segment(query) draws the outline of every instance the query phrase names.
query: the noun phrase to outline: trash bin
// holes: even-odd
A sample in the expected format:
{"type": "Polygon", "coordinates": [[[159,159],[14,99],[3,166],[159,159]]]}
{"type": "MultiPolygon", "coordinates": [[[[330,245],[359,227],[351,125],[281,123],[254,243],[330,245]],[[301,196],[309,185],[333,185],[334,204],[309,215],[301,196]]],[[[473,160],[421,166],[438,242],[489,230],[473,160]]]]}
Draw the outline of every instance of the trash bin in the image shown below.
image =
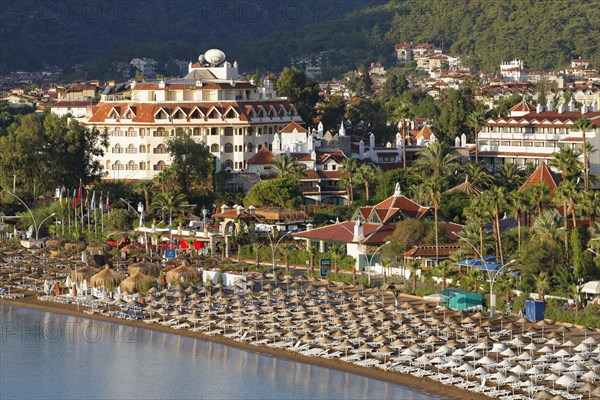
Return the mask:
{"type": "Polygon", "coordinates": [[[545,303],[542,301],[527,300],[525,303],[525,317],[530,321],[539,321],[544,319],[545,303]]]}

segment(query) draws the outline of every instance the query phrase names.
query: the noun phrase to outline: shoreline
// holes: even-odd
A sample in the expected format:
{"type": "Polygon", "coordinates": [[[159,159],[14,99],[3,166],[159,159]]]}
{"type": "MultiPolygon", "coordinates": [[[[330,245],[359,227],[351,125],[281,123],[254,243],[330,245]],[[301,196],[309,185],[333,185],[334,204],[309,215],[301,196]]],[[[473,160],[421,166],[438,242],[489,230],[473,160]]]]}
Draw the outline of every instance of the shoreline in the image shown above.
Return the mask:
{"type": "Polygon", "coordinates": [[[113,323],[182,336],[225,345],[239,349],[287,360],[328,368],[402,386],[412,390],[448,399],[474,400],[489,399],[488,396],[458,388],[451,385],[446,386],[432,379],[425,377],[421,378],[392,371],[388,371],[372,367],[364,367],[338,360],[304,356],[298,353],[266,346],[256,346],[249,343],[239,342],[219,335],[209,336],[183,329],[177,330],[156,324],[146,324],[142,320],[130,321],[98,314],[87,314],[82,311],[87,308],[81,307],[79,311],[76,305],[41,301],[28,293],[25,297],[16,299],[0,299],[0,304],[60,314],[113,323]]]}

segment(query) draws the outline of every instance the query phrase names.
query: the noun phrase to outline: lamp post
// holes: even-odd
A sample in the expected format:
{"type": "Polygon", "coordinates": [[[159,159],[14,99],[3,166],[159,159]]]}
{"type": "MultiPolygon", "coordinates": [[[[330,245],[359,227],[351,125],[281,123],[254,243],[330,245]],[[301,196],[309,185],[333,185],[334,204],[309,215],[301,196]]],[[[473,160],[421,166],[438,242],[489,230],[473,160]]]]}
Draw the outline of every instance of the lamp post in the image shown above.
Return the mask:
{"type": "MultiPolygon", "coordinates": [[[[267,230],[267,236],[270,242],[272,253],[272,274],[275,275],[275,257],[277,248],[282,239],[287,235],[292,233],[292,231],[288,231],[283,235],[275,242],[275,226],[271,226],[271,235],[267,230]]],[[[260,223],[263,223],[260,218],[253,214],[248,212],[245,213],[255,219],[260,223]]]]}
{"type": "MultiPolygon", "coordinates": [[[[368,262],[368,268],[367,273],[368,283],[370,286],[371,282],[371,264],[375,255],[385,246],[391,243],[391,241],[386,241],[385,243],[379,246],[371,256],[370,258],[365,254],[366,257],[368,262]]],[[[385,274],[384,276],[384,283],[385,281],[385,274]]]]}
{"type": "Polygon", "coordinates": [[[36,241],[38,240],[39,236],[39,231],[44,222],[50,218],[55,216],[56,214],[57,213],[52,213],[42,220],[38,226],[37,225],[36,232],[36,241]]]}
{"type": "Polygon", "coordinates": [[[485,267],[488,274],[488,278],[490,283],[490,317],[494,318],[495,314],[496,301],[495,295],[493,292],[493,286],[497,277],[504,268],[516,262],[516,259],[511,260],[504,264],[497,270],[493,272],[489,269],[487,263],[482,255],[472,243],[465,238],[459,235],[456,235],[466,243],[469,244],[480,258],[485,267]]]}
{"type": "MultiPolygon", "coordinates": [[[[4,186],[0,185],[0,189],[4,190],[5,191],[15,198],[25,206],[31,217],[36,236],[36,242],[38,239],[39,231],[39,227],[36,222],[35,218],[31,210],[23,200],[18,196],[14,193],[5,188],[4,186]]],[[[52,216],[56,215],[56,213],[54,213],[42,220],[42,223],[48,218],[52,216]]]]}
{"type": "MultiPolygon", "coordinates": [[[[145,229],[144,222],[144,206],[142,202],[138,202],[137,211],[129,202],[122,198],[120,198],[120,200],[127,204],[128,208],[132,210],[137,216],[139,219],[139,226],[144,227],[145,229]]],[[[147,233],[144,228],[144,234],[145,250],[147,254],[148,252],[148,248],[147,233]]]]}

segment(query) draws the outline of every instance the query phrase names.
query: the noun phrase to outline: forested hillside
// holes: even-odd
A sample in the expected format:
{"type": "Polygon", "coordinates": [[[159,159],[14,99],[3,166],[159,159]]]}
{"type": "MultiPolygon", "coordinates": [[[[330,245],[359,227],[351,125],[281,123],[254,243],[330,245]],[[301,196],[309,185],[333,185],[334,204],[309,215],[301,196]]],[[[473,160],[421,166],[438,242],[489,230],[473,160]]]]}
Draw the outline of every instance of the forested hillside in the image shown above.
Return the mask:
{"type": "Polygon", "coordinates": [[[209,47],[220,47],[247,71],[256,68],[278,70],[289,63],[291,57],[302,54],[331,50],[330,63],[340,71],[374,60],[392,61],[393,44],[400,42],[429,42],[462,56],[468,66],[490,70],[506,59],[521,58],[533,69],[548,69],[561,67],[574,57],[590,58],[596,66],[600,65],[599,43],[600,21],[600,8],[598,0],[560,1],[526,0],[436,0],[345,1],[325,1],[307,2],[299,0],[276,2],[266,0],[210,2],[196,2],[184,0],[164,1],[155,0],[119,2],[92,0],[75,3],[65,2],[53,7],[43,0],[9,3],[2,11],[0,54],[0,68],[5,71],[48,62],[61,65],[97,61],[127,60],[133,57],[143,56],[165,61],[171,57],[187,59],[209,47]]]}

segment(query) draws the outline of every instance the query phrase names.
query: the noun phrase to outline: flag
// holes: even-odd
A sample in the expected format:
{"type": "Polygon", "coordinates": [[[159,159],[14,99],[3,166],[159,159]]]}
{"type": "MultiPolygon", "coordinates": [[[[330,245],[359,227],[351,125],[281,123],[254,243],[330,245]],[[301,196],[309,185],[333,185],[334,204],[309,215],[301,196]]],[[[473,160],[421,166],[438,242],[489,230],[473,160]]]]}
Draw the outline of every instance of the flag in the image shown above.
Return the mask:
{"type": "Polygon", "coordinates": [[[60,189],[59,194],[59,203],[62,208],[63,205],[63,191],[64,190],[60,189]]]}
{"type": "Polygon", "coordinates": [[[86,193],[85,204],[84,204],[87,209],[89,209],[89,191],[86,191],[86,193]]]}
{"type": "Polygon", "coordinates": [[[73,190],[72,203],[72,208],[75,209],[76,207],[76,189],[73,190]]]}
{"type": "Polygon", "coordinates": [[[95,191],[93,191],[93,192],[90,205],[91,210],[95,210],[95,191]]]}
{"type": "Polygon", "coordinates": [[[109,194],[110,194],[107,190],[106,201],[105,208],[108,212],[109,210],[109,194]]]}
{"type": "Polygon", "coordinates": [[[80,178],[79,189],[78,187],[77,198],[77,203],[78,205],[81,204],[82,196],[82,181],[80,178]]]}
{"type": "Polygon", "coordinates": [[[103,199],[103,195],[102,190],[99,198],[98,206],[99,204],[99,209],[102,211],[104,208],[103,199]]]}

